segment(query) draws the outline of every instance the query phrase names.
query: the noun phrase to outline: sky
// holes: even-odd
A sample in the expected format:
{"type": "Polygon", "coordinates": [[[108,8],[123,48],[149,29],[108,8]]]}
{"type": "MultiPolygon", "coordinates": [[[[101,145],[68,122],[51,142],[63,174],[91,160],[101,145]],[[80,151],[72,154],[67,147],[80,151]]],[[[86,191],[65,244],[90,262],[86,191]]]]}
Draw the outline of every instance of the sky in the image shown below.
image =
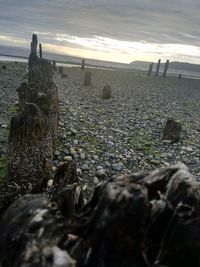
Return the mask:
{"type": "Polygon", "coordinates": [[[164,61],[168,59],[171,61],[180,61],[200,64],[200,0],[0,0],[0,44],[5,45],[29,48],[32,33],[36,33],[46,52],[50,52],[88,58],[127,63],[137,60],[152,61],[156,61],[160,58],[164,61]]]}

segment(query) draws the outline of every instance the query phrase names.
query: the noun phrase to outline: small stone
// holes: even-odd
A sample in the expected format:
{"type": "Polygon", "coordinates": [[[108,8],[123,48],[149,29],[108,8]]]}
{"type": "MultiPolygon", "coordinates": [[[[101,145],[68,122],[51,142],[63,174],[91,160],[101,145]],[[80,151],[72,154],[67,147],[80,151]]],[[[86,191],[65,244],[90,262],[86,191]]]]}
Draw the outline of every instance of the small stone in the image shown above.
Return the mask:
{"type": "Polygon", "coordinates": [[[103,166],[99,166],[101,165],[97,166],[97,168],[95,169],[99,170],[103,169],[103,166]]]}
{"type": "Polygon", "coordinates": [[[83,199],[84,205],[86,205],[88,201],[87,200],[86,198],[83,199]]]}
{"type": "Polygon", "coordinates": [[[115,171],[120,172],[123,168],[123,164],[119,163],[120,164],[112,164],[112,169],[115,171]]]}
{"type": "Polygon", "coordinates": [[[76,129],[72,128],[70,128],[70,132],[74,135],[76,135],[78,133],[76,129]]]}
{"type": "Polygon", "coordinates": [[[82,170],[79,168],[77,168],[77,175],[81,176],[82,174],[82,170]]]}
{"type": "Polygon", "coordinates": [[[73,140],[73,144],[76,145],[78,145],[79,141],[77,140],[73,140]]]}
{"type": "Polygon", "coordinates": [[[47,187],[52,187],[53,183],[53,179],[49,179],[47,183],[47,187]]]}
{"type": "Polygon", "coordinates": [[[82,188],[83,191],[86,191],[88,187],[87,185],[84,185],[82,188]]]}
{"type": "Polygon", "coordinates": [[[52,166],[52,170],[54,173],[57,169],[57,167],[56,166],[52,166]]]}
{"type": "Polygon", "coordinates": [[[87,164],[83,164],[81,168],[83,172],[84,171],[89,171],[89,166],[87,164]]]}
{"type": "Polygon", "coordinates": [[[57,150],[55,150],[54,153],[55,156],[60,156],[60,152],[57,150]]]}
{"type": "Polygon", "coordinates": [[[150,160],[150,162],[149,160],[150,164],[155,165],[159,165],[160,163],[160,161],[158,160],[150,160]]]}
{"type": "Polygon", "coordinates": [[[61,122],[60,120],[59,125],[61,127],[65,126],[64,125],[64,122],[61,122]]]}
{"type": "Polygon", "coordinates": [[[99,178],[105,178],[106,177],[106,173],[104,169],[98,169],[96,172],[96,176],[99,178]]]}
{"type": "Polygon", "coordinates": [[[2,123],[1,128],[7,129],[8,127],[8,125],[7,124],[3,124],[2,123]]]}
{"type": "Polygon", "coordinates": [[[85,154],[83,153],[81,153],[80,156],[81,159],[85,159],[85,154]]]}
{"type": "Polygon", "coordinates": [[[94,160],[98,160],[99,158],[99,156],[97,155],[95,155],[93,156],[94,160]]]}
{"type": "Polygon", "coordinates": [[[186,151],[189,152],[193,152],[193,148],[191,147],[186,147],[186,151]]]}
{"type": "Polygon", "coordinates": [[[95,185],[99,183],[99,181],[97,177],[94,177],[93,182],[95,185]]]}
{"type": "Polygon", "coordinates": [[[106,167],[110,167],[111,165],[112,164],[108,161],[105,161],[105,165],[106,167]]]}
{"type": "Polygon", "coordinates": [[[68,154],[70,153],[68,149],[63,149],[63,153],[66,155],[70,155],[68,154]]]}
{"type": "Polygon", "coordinates": [[[73,155],[77,154],[77,151],[75,149],[71,148],[70,151],[70,155],[75,156],[73,155]]]}
{"type": "Polygon", "coordinates": [[[66,156],[62,159],[65,161],[72,161],[72,157],[70,156],[66,156]]]}

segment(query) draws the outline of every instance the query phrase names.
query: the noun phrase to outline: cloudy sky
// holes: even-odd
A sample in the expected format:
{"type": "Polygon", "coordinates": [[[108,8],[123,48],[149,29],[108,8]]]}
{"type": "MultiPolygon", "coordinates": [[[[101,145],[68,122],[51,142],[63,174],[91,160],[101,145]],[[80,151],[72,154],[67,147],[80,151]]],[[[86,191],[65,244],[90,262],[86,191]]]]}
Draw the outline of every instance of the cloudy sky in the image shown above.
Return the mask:
{"type": "Polygon", "coordinates": [[[30,40],[32,33],[37,33],[39,41],[43,43],[43,50],[58,53],[72,55],[83,57],[122,62],[128,63],[135,60],[157,61],[160,57],[163,61],[167,59],[182,61],[187,61],[200,64],[200,0],[0,0],[0,44],[5,45],[23,47],[29,47],[30,40]]]}

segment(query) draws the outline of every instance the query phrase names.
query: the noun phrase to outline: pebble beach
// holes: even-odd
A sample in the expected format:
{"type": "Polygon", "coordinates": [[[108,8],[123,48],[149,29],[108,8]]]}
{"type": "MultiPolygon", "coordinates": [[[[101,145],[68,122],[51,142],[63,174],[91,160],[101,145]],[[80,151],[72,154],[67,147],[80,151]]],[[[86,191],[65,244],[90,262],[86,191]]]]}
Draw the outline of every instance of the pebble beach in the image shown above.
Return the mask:
{"type": "MultiPolygon", "coordinates": [[[[196,79],[170,77],[154,76],[148,77],[142,73],[123,70],[113,70],[92,68],[88,70],[92,73],[92,83],[89,87],[83,85],[84,71],[77,67],[65,67],[63,77],[55,71],[54,79],[59,91],[60,118],[59,123],[59,136],[53,160],[53,172],[61,163],[75,159],[77,170],[81,185],[86,197],[92,192],[97,183],[112,176],[126,173],[147,172],[156,168],[169,165],[180,161],[186,164],[191,172],[200,180],[200,122],[199,118],[200,110],[200,80],[196,79]],[[181,122],[182,128],[180,141],[173,143],[169,140],[163,140],[163,129],[169,117],[181,122]],[[105,85],[111,85],[112,99],[102,100],[102,90],[105,85]]],[[[18,99],[16,90],[27,78],[27,63],[1,62],[0,67],[0,152],[1,159],[6,157],[10,118],[16,113],[18,99]]]]}

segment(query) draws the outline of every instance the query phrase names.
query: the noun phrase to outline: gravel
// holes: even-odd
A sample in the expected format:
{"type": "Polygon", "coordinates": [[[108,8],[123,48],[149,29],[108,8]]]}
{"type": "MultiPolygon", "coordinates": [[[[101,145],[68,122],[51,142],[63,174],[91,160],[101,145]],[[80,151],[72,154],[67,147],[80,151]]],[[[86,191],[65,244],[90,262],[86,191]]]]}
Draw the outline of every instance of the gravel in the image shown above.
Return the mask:
{"type": "MultiPolygon", "coordinates": [[[[62,79],[57,73],[54,79],[59,90],[60,104],[59,140],[54,156],[54,166],[56,167],[63,161],[75,159],[80,179],[85,192],[90,192],[98,182],[116,174],[130,173],[142,171],[144,172],[181,161],[185,162],[193,174],[200,180],[200,123],[199,119],[200,109],[199,101],[200,97],[200,80],[171,77],[164,78],[158,77],[147,77],[135,72],[115,70],[91,69],[92,77],[92,85],[88,87],[83,87],[83,79],[84,73],[78,68],[66,68],[68,78],[62,79]],[[163,130],[167,119],[171,117],[180,121],[182,125],[181,140],[176,143],[162,139],[163,130]],[[102,89],[107,84],[112,86],[112,99],[102,101],[102,89]]],[[[17,99],[16,89],[22,82],[26,66],[20,68],[13,63],[13,67],[8,67],[0,77],[0,90],[3,100],[0,105],[0,131],[1,143],[5,146],[8,129],[3,125],[9,125],[10,118],[14,114],[10,111],[17,99]]]]}

